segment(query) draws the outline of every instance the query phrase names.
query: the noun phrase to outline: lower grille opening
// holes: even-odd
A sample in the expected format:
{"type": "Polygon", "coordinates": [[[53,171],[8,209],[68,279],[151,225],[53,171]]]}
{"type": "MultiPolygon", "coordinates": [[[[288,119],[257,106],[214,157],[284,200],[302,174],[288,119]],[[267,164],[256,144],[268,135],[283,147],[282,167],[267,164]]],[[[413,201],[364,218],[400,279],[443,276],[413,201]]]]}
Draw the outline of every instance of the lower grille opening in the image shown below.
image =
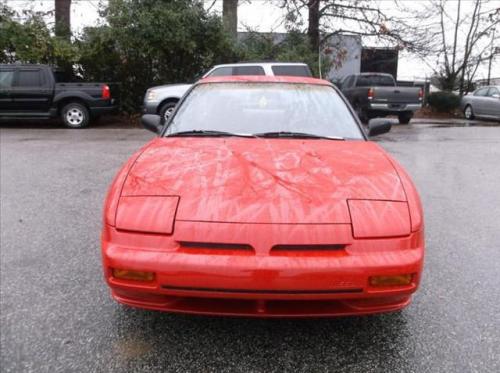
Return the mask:
{"type": "Polygon", "coordinates": [[[345,249],[346,245],[344,244],[292,244],[294,245],[286,244],[280,245],[275,245],[271,248],[271,252],[298,251],[337,251],[345,249]]]}
{"type": "Polygon", "coordinates": [[[202,292],[229,293],[252,294],[294,294],[298,295],[305,294],[309,295],[320,294],[333,294],[356,293],[360,293],[364,290],[361,288],[327,289],[309,290],[288,290],[246,289],[213,288],[193,287],[174,286],[168,285],[162,285],[161,288],[168,290],[202,292]]]}
{"type": "Polygon", "coordinates": [[[218,251],[225,253],[232,251],[239,251],[252,254],[254,250],[252,246],[247,244],[229,243],[202,242],[185,241],[181,241],[179,242],[181,249],[194,250],[198,250],[198,251],[214,253],[218,251]]]}
{"type": "Polygon", "coordinates": [[[284,250],[288,251],[293,250],[341,250],[343,249],[347,246],[343,244],[327,244],[323,245],[274,245],[271,250],[275,250],[277,251],[284,250]]]}

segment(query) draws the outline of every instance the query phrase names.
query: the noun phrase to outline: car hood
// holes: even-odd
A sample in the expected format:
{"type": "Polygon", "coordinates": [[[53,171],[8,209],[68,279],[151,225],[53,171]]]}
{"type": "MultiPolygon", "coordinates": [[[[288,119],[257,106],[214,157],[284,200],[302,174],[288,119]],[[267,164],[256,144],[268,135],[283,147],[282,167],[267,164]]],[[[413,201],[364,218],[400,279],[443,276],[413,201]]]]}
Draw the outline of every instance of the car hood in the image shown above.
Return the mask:
{"type": "Polygon", "coordinates": [[[180,137],[174,138],[158,138],[153,140],[131,168],[122,190],[122,196],[180,196],[175,220],[246,223],[302,223],[306,224],[351,223],[347,203],[347,199],[361,199],[405,201],[405,195],[398,174],[382,149],[375,143],[363,141],[341,141],[288,139],[208,138],[180,137]]]}

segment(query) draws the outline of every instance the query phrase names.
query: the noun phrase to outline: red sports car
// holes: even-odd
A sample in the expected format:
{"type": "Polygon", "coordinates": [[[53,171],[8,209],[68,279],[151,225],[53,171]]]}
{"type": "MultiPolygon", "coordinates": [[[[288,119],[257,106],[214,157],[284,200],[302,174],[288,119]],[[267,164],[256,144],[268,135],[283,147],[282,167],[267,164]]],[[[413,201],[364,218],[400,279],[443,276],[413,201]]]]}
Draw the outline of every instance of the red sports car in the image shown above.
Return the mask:
{"type": "MultiPolygon", "coordinates": [[[[143,124],[160,134],[130,158],[113,181],[105,202],[102,253],[105,277],[114,299],[123,304],[149,309],[183,313],[269,317],[309,317],[370,314],[398,310],[408,305],[420,282],[424,255],[423,213],[416,189],[405,170],[376,143],[369,142],[354,113],[342,95],[328,81],[299,77],[240,77],[208,77],[195,84],[165,124],[156,116],[143,116],[143,124]]],[[[391,129],[387,121],[379,119],[370,123],[369,134],[378,134],[391,129]]]]}

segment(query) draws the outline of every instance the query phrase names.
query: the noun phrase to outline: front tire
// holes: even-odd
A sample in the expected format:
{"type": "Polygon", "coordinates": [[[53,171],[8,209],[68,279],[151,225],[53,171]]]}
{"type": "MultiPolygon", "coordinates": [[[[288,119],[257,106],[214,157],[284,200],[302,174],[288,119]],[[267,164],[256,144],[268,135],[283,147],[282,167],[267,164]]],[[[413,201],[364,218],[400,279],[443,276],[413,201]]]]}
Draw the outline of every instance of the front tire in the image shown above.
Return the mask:
{"type": "Polygon", "coordinates": [[[71,128],[83,128],[89,125],[90,118],[88,109],[83,105],[76,102],[72,102],[67,104],[62,108],[61,113],[61,117],[63,122],[66,127],[71,128]]]}
{"type": "Polygon", "coordinates": [[[464,114],[465,118],[469,120],[473,120],[475,116],[474,115],[473,110],[471,105],[466,105],[466,107],[464,109],[464,114]]]}
{"type": "Polygon", "coordinates": [[[413,116],[413,113],[411,112],[403,112],[398,115],[399,123],[402,124],[409,124],[409,123],[413,116]]]}
{"type": "Polygon", "coordinates": [[[163,121],[166,122],[172,114],[175,109],[177,102],[167,102],[160,107],[159,114],[163,121]]]}
{"type": "Polygon", "coordinates": [[[354,109],[359,119],[363,124],[367,124],[369,120],[368,116],[366,112],[362,107],[360,103],[355,103],[354,105],[354,109]]]}

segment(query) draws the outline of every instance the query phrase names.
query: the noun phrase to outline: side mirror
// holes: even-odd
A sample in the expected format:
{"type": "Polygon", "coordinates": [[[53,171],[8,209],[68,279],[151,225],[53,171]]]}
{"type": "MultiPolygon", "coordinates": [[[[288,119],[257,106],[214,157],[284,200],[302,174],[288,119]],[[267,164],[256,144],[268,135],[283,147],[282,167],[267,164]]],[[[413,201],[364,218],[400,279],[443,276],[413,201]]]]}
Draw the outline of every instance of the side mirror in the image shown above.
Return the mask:
{"type": "Polygon", "coordinates": [[[392,126],[391,121],[387,119],[383,118],[374,118],[369,121],[368,126],[368,136],[373,137],[371,136],[376,136],[381,134],[389,132],[392,126]]]}
{"type": "Polygon", "coordinates": [[[490,97],[497,98],[497,99],[500,98],[500,94],[494,94],[490,97]]]}
{"type": "Polygon", "coordinates": [[[157,134],[161,131],[163,125],[161,122],[161,117],[158,115],[150,114],[146,114],[141,117],[141,121],[144,128],[148,130],[157,134]]]}

